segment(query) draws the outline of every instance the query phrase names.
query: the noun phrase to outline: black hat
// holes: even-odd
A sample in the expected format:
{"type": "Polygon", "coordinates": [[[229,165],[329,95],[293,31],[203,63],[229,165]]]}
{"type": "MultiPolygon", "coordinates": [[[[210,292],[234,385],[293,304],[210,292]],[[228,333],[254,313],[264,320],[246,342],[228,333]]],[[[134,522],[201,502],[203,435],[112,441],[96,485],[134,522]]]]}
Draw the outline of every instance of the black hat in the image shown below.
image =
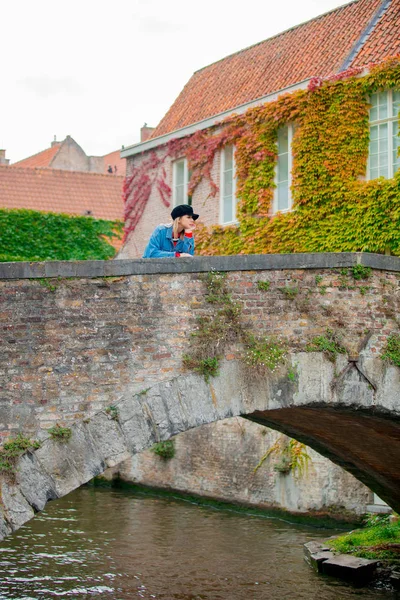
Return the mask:
{"type": "Polygon", "coordinates": [[[193,213],[193,209],[190,205],[184,204],[176,206],[172,209],[171,216],[174,221],[177,217],[181,217],[185,215],[192,216],[193,220],[197,220],[199,216],[198,214],[193,213]]]}

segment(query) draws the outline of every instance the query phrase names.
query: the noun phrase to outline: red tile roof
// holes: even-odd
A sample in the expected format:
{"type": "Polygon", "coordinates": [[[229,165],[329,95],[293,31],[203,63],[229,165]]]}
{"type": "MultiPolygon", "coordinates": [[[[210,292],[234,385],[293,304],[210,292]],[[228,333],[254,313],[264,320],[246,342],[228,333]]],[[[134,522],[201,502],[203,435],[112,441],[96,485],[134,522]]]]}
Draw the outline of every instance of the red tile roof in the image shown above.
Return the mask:
{"type": "Polygon", "coordinates": [[[400,51],[400,0],[391,0],[390,5],[373,30],[360,51],[355,58],[351,66],[355,67],[362,66],[371,62],[378,62],[389,56],[399,55],[400,51]]]}
{"type": "Polygon", "coordinates": [[[49,167],[53,159],[59,150],[63,142],[57,142],[51,147],[32,156],[12,164],[21,167],[28,167],[32,168],[39,167],[49,167]]]}
{"type": "MultiPolygon", "coordinates": [[[[382,5],[380,0],[357,0],[345,5],[214,63],[196,72],[186,85],[177,99],[150,136],[154,138],[211,117],[285,88],[315,76],[326,77],[341,70],[346,59],[375,14],[382,5]]],[[[377,45],[379,57],[383,58],[399,51],[399,42],[398,27],[387,22],[392,18],[395,22],[399,17],[398,0],[392,0],[391,15],[386,14],[380,22],[382,32],[368,38],[372,49],[364,54],[360,53],[354,62],[366,64],[375,58],[377,45]],[[390,39],[385,39],[385,31],[390,39]]]]}
{"type": "Polygon", "coordinates": [[[0,171],[0,208],[24,208],[43,211],[81,215],[90,213],[93,217],[111,220],[123,220],[124,205],[122,198],[122,191],[123,177],[119,176],[44,168],[26,168],[11,166],[4,166],[0,171]]]}
{"type": "MultiPolygon", "coordinates": [[[[32,156],[13,163],[12,166],[33,168],[40,167],[52,167],[52,162],[63,145],[66,140],[54,143],[51,147],[32,156]]],[[[120,156],[120,150],[116,150],[101,157],[103,160],[102,172],[107,173],[108,166],[111,165],[113,169],[117,166],[117,174],[125,176],[126,172],[126,159],[122,159],[120,156]]]]}

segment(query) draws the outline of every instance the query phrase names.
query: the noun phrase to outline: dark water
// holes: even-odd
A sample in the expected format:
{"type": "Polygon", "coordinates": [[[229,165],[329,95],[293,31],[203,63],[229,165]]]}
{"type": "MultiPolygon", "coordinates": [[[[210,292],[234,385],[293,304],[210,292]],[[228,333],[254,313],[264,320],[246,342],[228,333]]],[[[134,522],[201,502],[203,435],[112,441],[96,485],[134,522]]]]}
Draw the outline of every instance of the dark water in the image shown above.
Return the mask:
{"type": "Polygon", "coordinates": [[[364,600],[380,598],[394,598],[391,594],[352,587],[316,574],[304,563],[302,545],[309,540],[331,535],[325,531],[291,525],[282,521],[202,507],[186,502],[113,489],[83,488],[58,501],[49,504],[47,509],[12,536],[0,543],[0,598],[25,600],[63,597],[86,598],[99,597],[117,600],[140,598],[166,600],[240,600],[277,599],[337,600],[360,597],[364,600]]]}

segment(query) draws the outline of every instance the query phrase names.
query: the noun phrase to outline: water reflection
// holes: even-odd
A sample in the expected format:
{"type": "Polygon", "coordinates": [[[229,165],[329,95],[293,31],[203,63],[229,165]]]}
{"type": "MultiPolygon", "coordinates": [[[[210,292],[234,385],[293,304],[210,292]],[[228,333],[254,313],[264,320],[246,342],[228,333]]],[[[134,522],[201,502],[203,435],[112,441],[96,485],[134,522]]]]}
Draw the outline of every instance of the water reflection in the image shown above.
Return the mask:
{"type": "Polygon", "coordinates": [[[314,574],[304,562],[302,544],[318,537],[326,537],[327,532],[291,525],[282,521],[201,507],[190,503],[113,489],[83,488],[59,501],[49,504],[47,510],[0,544],[1,599],[35,600],[59,597],[89,598],[97,596],[115,600],[139,598],[165,600],[245,600],[274,599],[340,600],[358,596],[366,600],[392,597],[382,592],[359,589],[314,574]]]}

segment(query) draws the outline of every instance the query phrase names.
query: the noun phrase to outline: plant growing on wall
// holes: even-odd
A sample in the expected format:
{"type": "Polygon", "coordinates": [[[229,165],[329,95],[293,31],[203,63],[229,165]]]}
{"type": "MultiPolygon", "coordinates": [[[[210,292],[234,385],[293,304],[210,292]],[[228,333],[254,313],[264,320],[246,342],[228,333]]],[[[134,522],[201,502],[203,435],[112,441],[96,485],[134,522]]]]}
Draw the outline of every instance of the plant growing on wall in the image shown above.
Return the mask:
{"type": "Polygon", "coordinates": [[[57,423],[56,425],[48,429],[48,433],[50,434],[51,438],[57,441],[64,443],[68,442],[72,435],[72,431],[70,428],[61,426],[57,423]]]}
{"type": "Polygon", "coordinates": [[[115,248],[108,242],[115,237],[119,238],[122,231],[122,223],[115,221],[109,221],[80,216],[74,216],[21,209],[14,210],[0,209],[0,262],[11,261],[75,260],[104,259],[112,258],[116,252],[115,248]]]}
{"type": "Polygon", "coordinates": [[[220,362],[228,345],[236,342],[240,344],[242,348],[237,354],[254,373],[274,372],[281,365],[286,363],[287,351],[284,345],[279,339],[257,336],[249,332],[243,323],[241,305],[233,300],[227,286],[226,273],[211,271],[203,279],[206,285],[206,300],[213,308],[212,313],[197,318],[197,327],[191,335],[191,347],[189,352],[183,355],[183,363],[186,368],[202,374],[208,383],[210,378],[218,375],[220,362]]]}
{"type": "Polygon", "coordinates": [[[310,455],[308,454],[306,445],[294,439],[288,439],[286,436],[282,435],[276,441],[266,452],[261,458],[259,462],[254,469],[254,474],[258,470],[271,455],[275,454],[278,459],[273,467],[275,471],[283,474],[296,473],[301,477],[307,469],[308,464],[311,459],[310,455]]]}
{"type": "Polygon", "coordinates": [[[331,362],[335,362],[336,358],[338,354],[344,354],[346,350],[341,342],[341,338],[336,332],[331,329],[327,329],[326,334],[314,337],[308,345],[307,343],[306,350],[308,352],[323,352],[331,362]]]}
{"type": "MultiPolygon", "coordinates": [[[[181,156],[187,156],[189,168],[193,174],[188,188],[191,195],[201,180],[209,180],[210,196],[215,196],[218,189],[210,174],[216,152],[229,143],[235,145],[238,205],[237,211],[238,225],[225,227],[217,226],[200,229],[196,235],[197,252],[207,255],[265,253],[358,251],[400,254],[400,171],[391,179],[380,178],[365,182],[369,137],[369,114],[368,95],[376,91],[400,87],[400,62],[398,56],[371,67],[367,75],[359,77],[360,69],[353,69],[325,80],[314,78],[306,91],[299,91],[281,96],[276,101],[249,109],[246,113],[230,117],[220,124],[181,139],[173,140],[159,150],[156,158],[147,156],[131,175],[132,181],[141,181],[140,185],[132,186],[128,176],[125,194],[127,216],[126,234],[133,230],[154,186],[166,189],[165,161],[181,156]],[[297,123],[293,141],[294,166],[292,172],[292,192],[295,211],[271,215],[277,147],[278,128],[289,123],[297,123]]],[[[161,200],[165,201],[167,195],[160,193],[161,200]]]]}
{"type": "Polygon", "coordinates": [[[381,355],[381,358],[390,364],[400,367],[400,334],[394,333],[389,336],[386,345],[381,355]]]}
{"type": "Polygon", "coordinates": [[[28,439],[27,437],[22,434],[18,434],[15,439],[10,439],[5,442],[0,450],[0,474],[7,475],[13,475],[15,472],[17,460],[26,452],[40,448],[40,442],[28,439]]]}
{"type": "Polygon", "coordinates": [[[170,440],[159,442],[155,444],[150,448],[151,452],[164,459],[172,459],[175,455],[175,450],[174,439],[170,440]]]}

